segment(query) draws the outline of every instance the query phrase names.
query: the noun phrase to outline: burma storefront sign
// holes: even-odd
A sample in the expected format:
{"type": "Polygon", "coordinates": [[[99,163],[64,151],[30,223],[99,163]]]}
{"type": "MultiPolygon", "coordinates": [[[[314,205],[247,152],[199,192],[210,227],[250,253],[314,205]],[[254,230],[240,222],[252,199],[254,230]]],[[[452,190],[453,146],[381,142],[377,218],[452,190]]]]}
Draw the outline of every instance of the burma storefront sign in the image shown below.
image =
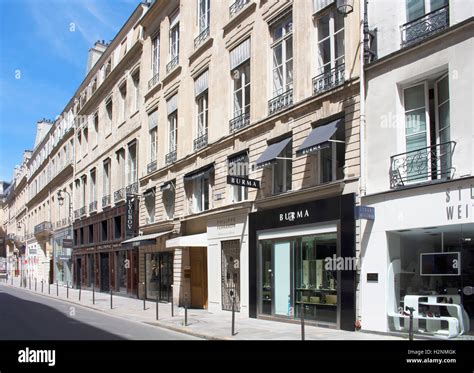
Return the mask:
{"type": "Polygon", "coordinates": [[[253,188],[260,189],[260,182],[259,180],[251,179],[246,178],[232,175],[228,175],[227,178],[227,184],[228,184],[247,187],[253,188]]]}

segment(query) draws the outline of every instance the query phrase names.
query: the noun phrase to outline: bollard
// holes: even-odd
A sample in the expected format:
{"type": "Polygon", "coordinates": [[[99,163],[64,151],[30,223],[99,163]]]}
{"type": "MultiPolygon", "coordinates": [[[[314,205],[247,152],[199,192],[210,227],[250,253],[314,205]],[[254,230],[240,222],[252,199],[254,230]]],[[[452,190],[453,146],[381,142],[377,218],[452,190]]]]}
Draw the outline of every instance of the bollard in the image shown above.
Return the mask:
{"type": "Polygon", "coordinates": [[[37,290],[37,278],[35,278],[35,293],[37,290]]]}
{"type": "Polygon", "coordinates": [[[69,284],[67,281],[67,298],[68,300],[69,292],[69,284]]]}
{"type": "Polygon", "coordinates": [[[48,293],[50,296],[50,284],[48,281],[48,293]]]}
{"type": "Polygon", "coordinates": [[[174,317],[174,300],[172,296],[171,299],[171,317],[174,317]]]}
{"type": "Polygon", "coordinates": [[[160,319],[159,318],[159,297],[160,296],[156,295],[156,320],[160,319]]]}
{"type": "Polygon", "coordinates": [[[301,305],[301,317],[300,315],[301,321],[301,338],[304,342],[305,338],[305,331],[304,314],[304,303],[302,300],[301,305]]]}
{"type": "Polygon", "coordinates": [[[13,287],[13,274],[11,277],[11,284],[13,287]]]}
{"type": "Polygon", "coordinates": [[[29,290],[31,290],[31,278],[30,276],[28,280],[29,286],[29,290]]]}
{"type": "Polygon", "coordinates": [[[235,294],[234,296],[233,291],[231,291],[231,296],[233,297],[232,302],[232,328],[231,335],[234,336],[235,334],[235,294]]]}
{"type": "Polygon", "coordinates": [[[185,303],[185,323],[184,323],[186,327],[188,325],[187,320],[188,313],[187,310],[187,303],[185,303]]]}
{"type": "Polygon", "coordinates": [[[81,301],[81,285],[79,285],[79,301],[81,301]]]}
{"type": "Polygon", "coordinates": [[[111,287],[110,289],[110,309],[114,308],[113,307],[113,291],[111,287]]]}
{"type": "Polygon", "coordinates": [[[57,280],[56,284],[57,296],[59,296],[58,282],[57,280]]]}
{"type": "Polygon", "coordinates": [[[146,304],[145,289],[145,284],[144,282],[142,283],[143,289],[143,310],[146,310],[146,304]]]}
{"type": "Polygon", "coordinates": [[[93,283],[92,288],[92,300],[94,306],[95,304],[95,283],[93,283]]]}
{"type": "Polygon", "coordinates": [[[45,281],[41,280],[41,293],[43,293],[43,290],[44,282],[45,281]]]}

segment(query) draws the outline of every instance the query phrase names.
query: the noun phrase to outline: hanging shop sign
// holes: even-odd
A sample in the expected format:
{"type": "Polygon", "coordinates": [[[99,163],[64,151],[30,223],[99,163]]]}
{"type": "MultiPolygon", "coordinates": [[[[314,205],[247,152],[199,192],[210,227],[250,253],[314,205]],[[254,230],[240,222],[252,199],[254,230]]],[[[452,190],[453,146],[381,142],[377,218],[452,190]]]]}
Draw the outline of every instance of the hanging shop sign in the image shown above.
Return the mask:
{"type": "Polygon", "coordinates": [[[134,237],[135,217],[135,197],[130,195],[127,195],[126,202],[126,210],[125,217],[126,221],[125,223],[126,227],[125,232],[125,236],[126,238],[130,238],[134,237]]]}
{"type": "Polygon", "coordinates": [[[364,206],[355,206],[355,219],[375,220],[375,209],[374,207],[364,206]]]}

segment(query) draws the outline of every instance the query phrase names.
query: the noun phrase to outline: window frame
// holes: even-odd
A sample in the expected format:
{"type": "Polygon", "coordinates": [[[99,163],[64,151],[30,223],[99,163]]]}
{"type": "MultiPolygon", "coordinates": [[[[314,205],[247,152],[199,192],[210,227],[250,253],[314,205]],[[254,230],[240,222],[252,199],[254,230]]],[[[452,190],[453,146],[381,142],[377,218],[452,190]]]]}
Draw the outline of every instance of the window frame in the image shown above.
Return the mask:
{"type": "Polygon", "coordinates": [[[271,42],[270,44],[272,65],[271,70],[272,71],[271,78],[272,87],[271,91],[274,98],[293,89],[294,79],[293,75],[294,71],[294,47],[293,30],[294,32],[293,23],[293,13],[291,9],[271,24],[270,27],[270,32],[271,42]],[[275,90],[275,72],[281,67],[282,71],[282,86],[279,90],[275,90]],[[275,58],[275,51],[280,45],[282,54],[281,65],[275,66],[276,61],[275,58]],[[292,54],[290,59],[287,59],[287,41],[291,38],[292,54]],[[281,38],[274,39],[274,33],[281,25],[283,30],[281,38]],[[287,81],[288,64],[291,64],[291,70],[292,78],[291,83],[287,81]],[[287,31],[285,26],[290,20],[291,30],[287,31]]]}

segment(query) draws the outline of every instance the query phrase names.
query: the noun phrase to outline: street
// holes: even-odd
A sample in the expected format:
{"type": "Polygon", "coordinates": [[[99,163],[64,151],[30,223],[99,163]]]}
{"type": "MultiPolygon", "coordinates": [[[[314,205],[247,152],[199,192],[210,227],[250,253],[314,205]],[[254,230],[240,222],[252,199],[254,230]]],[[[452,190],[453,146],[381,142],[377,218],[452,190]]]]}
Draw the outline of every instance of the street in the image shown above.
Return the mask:
{"type": "Polygon", "coordinates": [[[197,338],[146,324],[135,322],[76,305],[68,304],[64,302],[38,295],[16,288],[0,286],[0,340],[189,340],[197,338]]]}

